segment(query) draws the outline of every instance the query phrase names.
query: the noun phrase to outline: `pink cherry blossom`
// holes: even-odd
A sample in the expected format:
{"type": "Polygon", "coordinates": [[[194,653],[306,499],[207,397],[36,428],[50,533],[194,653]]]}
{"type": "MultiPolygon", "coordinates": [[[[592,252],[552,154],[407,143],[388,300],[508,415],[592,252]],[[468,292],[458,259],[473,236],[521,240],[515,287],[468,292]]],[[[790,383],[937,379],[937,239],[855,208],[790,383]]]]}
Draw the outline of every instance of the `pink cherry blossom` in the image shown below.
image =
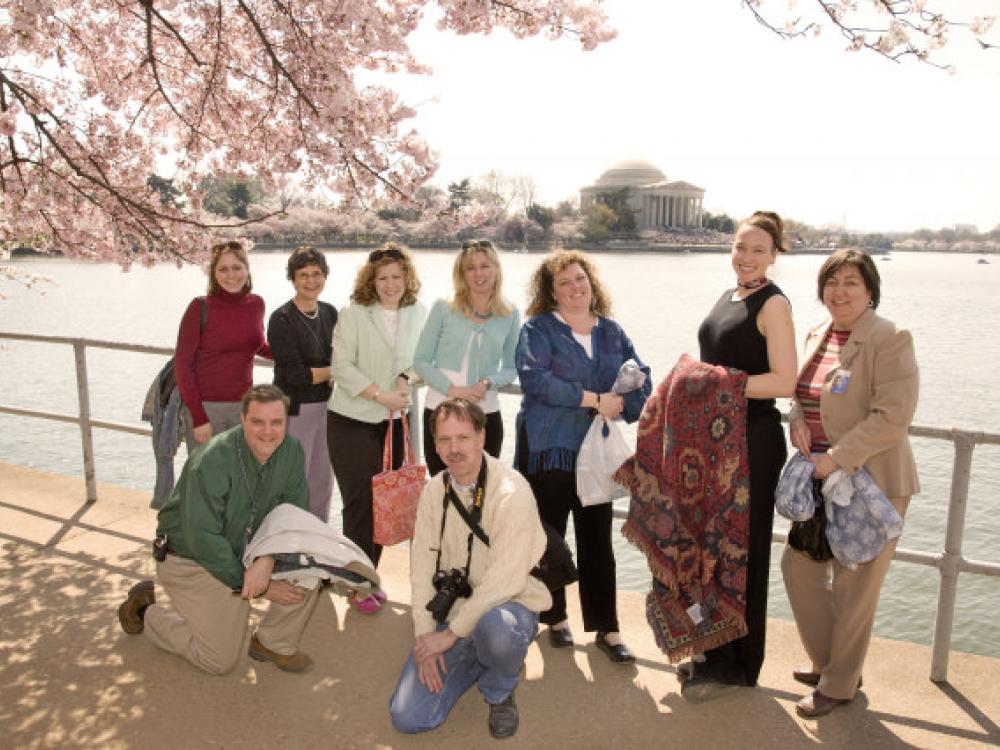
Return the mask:
{"type": "MultiPolygon", "coordinates": [[[[439,8],[441,32],[486,34],[500,26],[517,36],[574,37],[587,51],[615,36],[596,0],[391,0],[361,2],[242,0],[137,0],[0,0],[0,247],[21,243],[77,257],[149,264],[168,257],[178,262],[200,262],[208,246],[220,236],[263,236],[281,226],[282,211],[259,211],[244,222],[221,221],[201,211],[201,176],[214,173],[255,175],[271,193],[284,189],[290,182],[339,194],[339,206],[350,211],[341,229],[360,233],[393,230],[367,210],[385,200],[416,205],[416,190],[433,175],[437,164],[431,146],[405,124],[415,112],[388,86],[363,84],[355,71],[427,73],[409,49],[408,39],[431,4],[439,8]],[[163,204],[146,182],[153,173],[164,174],[163,158],[174,157],[167,175],[180,193],[177,205],[163,204]]],[[[482,221],[479,213],[454,220],[482,221]]]]}

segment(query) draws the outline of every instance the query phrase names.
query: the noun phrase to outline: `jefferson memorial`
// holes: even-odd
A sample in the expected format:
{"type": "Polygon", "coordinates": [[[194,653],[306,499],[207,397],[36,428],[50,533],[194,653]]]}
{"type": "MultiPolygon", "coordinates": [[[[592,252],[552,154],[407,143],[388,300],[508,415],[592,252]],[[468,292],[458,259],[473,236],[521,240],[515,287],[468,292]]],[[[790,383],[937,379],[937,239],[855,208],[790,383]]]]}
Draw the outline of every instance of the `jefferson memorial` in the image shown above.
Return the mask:
{"type": "Polygon", "coordinates": [[[600,195],[628,188],[628,204],[635,212],[637,229],[677,227],[702,227],[704,189],[683,181],[670,181],[662,171],[649,162],[638,160],[628,160],[616,164],[602,174],[595,184],[580,189],[580,210],[585,210],[597,200],[600,195]]]}

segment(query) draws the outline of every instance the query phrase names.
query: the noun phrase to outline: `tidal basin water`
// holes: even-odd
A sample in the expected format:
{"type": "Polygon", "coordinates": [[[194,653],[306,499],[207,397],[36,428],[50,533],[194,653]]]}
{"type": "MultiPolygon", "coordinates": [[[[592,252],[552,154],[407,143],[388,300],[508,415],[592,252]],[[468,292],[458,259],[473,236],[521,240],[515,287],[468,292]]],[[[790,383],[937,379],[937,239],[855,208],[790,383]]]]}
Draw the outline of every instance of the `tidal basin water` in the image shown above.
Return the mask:
{"type": "MultiPolygon", "coordinates": [[[[974,255],[896,253],[876,260],[883,279],[880,313],[913,331],[921,374],[921,393],[915,424],[1000,432],[1000,399],[996,398],[1000,364],[1000,338],[994,330],[1000,318],[1000,260],[978,265],[974,255]]],[[[180,315],[191,298],[205,292],[206,277],[200,268],[163,266],[124,273],[116,266],[49,259],[14,260],[24,272],[52,277],[56,283],[29,290],[9,281],[0,288],[0,330],[173,347],[180,315]]],[[[658,382],[685,351],[697,355],[696,327],[733,278],[727,254],[622,253],[593,256],[613,301],[613,315],[623,325],[658,382]]],[[[0,404],[76,414],[77,406],[72,347],[0,340],[0,404]]],[[[159,356],[92,349],[88,353],[92,415],[100,419],[137,423],[145,390],[165,359],[159,356]]],[[[891,568],[880,603],[875,632],[880,636],[925,643],[932,639],[939,576],[934,568],[897,562],[891,568]]],[[[900,546],[934,553],[943,548],[953,453],[951,443],[917,438],[914,442],[923,491],[911,501],[900,546]]],[[[83,475],[79,430],[72,425],[0,414],[0,460],[69,475],[83,475]]],[[[963,553],[974,559],[999,562],[1000,446],[979,446],[975,450],[963,553]]],[[[958,650],[1000,656],[1000,641],[995,624],[1000,612],[1000,579],[961,574],[952,647],[958,650]]],[[[155,465],[148,438],[96,429],[95,440],[97,479],[102,482],[151,490],[155,465]]],[[[816,298],[815,277],[823,257],[791,254],[778,260],[774,277],[792,303],[798,341],[826,315],[816,298]]],[[[269,313],[293,294],[284,274],[285,254],[252,254],[253,289],[264,298],[269,313]]],[[[450,294],[452,251],[418,251],[417,260],[424,304],[450,294]]],[[[356,270],[368,251],[328,252],[331,272],[323,298],[339,308],[346,303],[356,270]]],[[[645,561],[619,534],[615,526],[619,588],[645,591],[650,580],[645,561]]],[[[540,260],[539,254],[503,254],[504,288],[508,297],[523,309],[527,279],[540,260]]],[[[777,564],[781,547],[772,547],[770,615],[791,618],[777,564]]],[[[507,433],[503,454],[511,459],[518,397],[501,397],[507,433]]],[[[270,383],[271,371],[258,367],[255,380],[270,383]]]]}

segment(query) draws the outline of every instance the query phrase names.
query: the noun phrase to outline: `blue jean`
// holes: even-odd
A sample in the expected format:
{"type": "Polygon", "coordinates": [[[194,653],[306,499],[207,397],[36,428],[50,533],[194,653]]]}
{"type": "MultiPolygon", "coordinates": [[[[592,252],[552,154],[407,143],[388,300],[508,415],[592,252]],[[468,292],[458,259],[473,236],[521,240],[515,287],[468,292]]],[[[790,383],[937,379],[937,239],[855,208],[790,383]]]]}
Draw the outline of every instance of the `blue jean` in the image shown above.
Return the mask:
{"type": "Polygon", "coordinates": [[[389,705],[392,722],[397,730],[404,733],[416,733],[430,730],[442,724],[459,698],[476,682],[487,703],[496,704],[505,700],[514,689],[528,648],[538,632],[538,615],[517,603],[510,602],[491,609],[483,615],[470,635],[459,639],[444,655],[447,671],[442,677],[443,689],[435,694],[420,682],[419,669],[411,653],[404,667],[389,705]]]}

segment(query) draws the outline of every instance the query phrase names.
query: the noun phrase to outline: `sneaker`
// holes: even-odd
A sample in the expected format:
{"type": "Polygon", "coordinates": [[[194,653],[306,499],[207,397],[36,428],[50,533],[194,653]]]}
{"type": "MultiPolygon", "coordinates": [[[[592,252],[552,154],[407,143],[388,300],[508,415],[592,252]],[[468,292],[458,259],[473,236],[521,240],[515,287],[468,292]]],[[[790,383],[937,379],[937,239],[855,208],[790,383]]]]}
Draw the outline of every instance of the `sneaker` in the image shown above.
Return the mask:
{"type": "Polygon", "coordinates": [[[124,602],[118,607],[118,616],[122,629],[129,634],[141,634],[144,629],[144,615],[147,607],[155,603],[154,582],[150,580],[145,580],[137,583],[131,587],[124,602]]]}
{"type": "Polygon", "coordinates": [[[270,661],[284,671],[296,673],[309,670],[313,665],[313,660],[307,655],[300,651],[290,655],[278,654],[260,643],[255,632],[251,639],[247,654],[253,659],[259,661],[270,661]]]}
{"type": "Polygon", "coordinates": [[[513,690],[505,700],[497,704],[490,704],[489,721],[489,730],[492,737],[496,739],[501,739],[511,737],[516,733],[519,723],[519,714],[514,698],[513,690]]]}

